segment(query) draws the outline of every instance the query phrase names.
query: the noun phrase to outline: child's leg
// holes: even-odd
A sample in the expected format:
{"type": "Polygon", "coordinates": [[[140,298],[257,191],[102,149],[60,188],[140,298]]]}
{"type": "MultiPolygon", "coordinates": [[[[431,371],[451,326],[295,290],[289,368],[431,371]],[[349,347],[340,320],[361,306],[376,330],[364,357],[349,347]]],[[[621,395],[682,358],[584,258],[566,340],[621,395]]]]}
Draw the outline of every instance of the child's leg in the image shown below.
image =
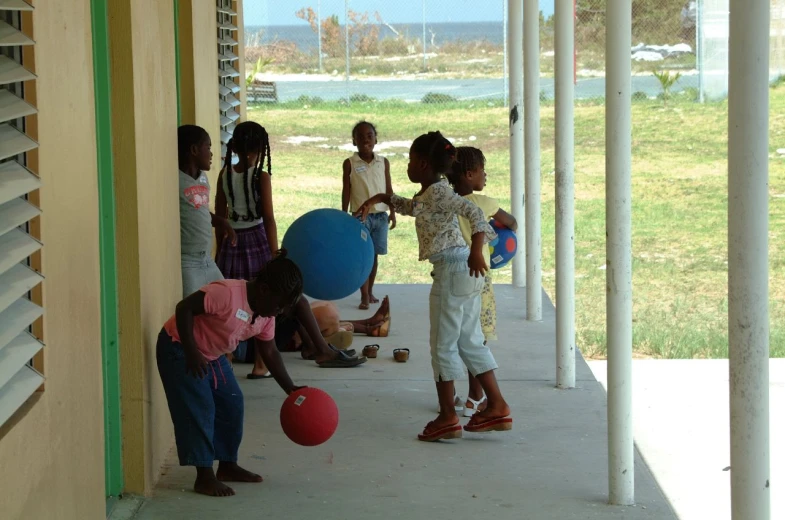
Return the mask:
{"type": "MultiPolygon", "coordinates": [[[[486,273],[485,280],[481,294],[481,302],[480,319],[482,332],[486,341],[497,340],[496,327],[496,312],[495,297],[490,273],[486,273]]],[[[469,382],[469,392],[468,397],[476,401],[482,400],[484,394],[481,386],[478,380],[469,372],[468,376],[469,382]]]]}
{"type": "Polygon", "coordinates": [[[378,298],[375,297],[373,293],[373,288],[378,268],[378,262],[379,254],[374,254],[374,260],[371,272],[367,281],[367,292],[369,300],[368,299],[369,303],[374,304],[379,302],[378,298]]]}
{"type": "MultiPolygon", "coordinates": [[[[485,341],[480,322],[480,314],[481,300],[479,290],[475,295],[467,297],[462,306],[463,310],[460,336],[458,343],[460,355],[470,372],[474,374],[488,398],[487,405],[484,411],[476,414],[486,418],[506,417],[510,412],[509,407],[502,397],[494,372],[498,366],[485,341]]],[[[461,283],[457,277],[453,279],[457,283],[461,283]]]]}
{"type": "Polygon", "coordinates": [[[194,488],[197,493],[213,496],[226,496],[235,494],[233,490],[217,480],[213,471],[215,456],[213,441],[215,414],[215,406],[210,386],[213,381],[212,374],[199,380],[186,372],[185,358],[182,346],[174,342],[166,332],[162,331],[158,339],[156,354],[158,368],[165,392],[174,427],[178,456],[180,465],[196,466],[197,476],[194,488]]]}
{"type": "Polygon", "coordinates": [[[262,477],[244,469],[237,465],[238,452],[243,432],[244,403],[243,396],[230,365],[223,356],[212,362],[211,372],[215,371],[214,383],[211,388],[215,408],[214,431],[213,442],[215,453],[215,459],[220,462],[215,476],[222,481],[249,482],[262,482],[262,477]]]}
{"type": "Polygon", "coordinates": [[[430,331],[430,341],[432,366],[439,396],[440,408],[439,416],[435,422],[436,427],[457,423],[457,416],[455,412],[454,391],[454,380],[459,378],[463,372],[457,344],[460,332],[461,312],[460,305],[455,305],[461,301],[453,296],[450,285],[451,275],[448,262],[441,262],[434,265],[434,270],[432,274],[434,281],[429,297],[430,331]]]}

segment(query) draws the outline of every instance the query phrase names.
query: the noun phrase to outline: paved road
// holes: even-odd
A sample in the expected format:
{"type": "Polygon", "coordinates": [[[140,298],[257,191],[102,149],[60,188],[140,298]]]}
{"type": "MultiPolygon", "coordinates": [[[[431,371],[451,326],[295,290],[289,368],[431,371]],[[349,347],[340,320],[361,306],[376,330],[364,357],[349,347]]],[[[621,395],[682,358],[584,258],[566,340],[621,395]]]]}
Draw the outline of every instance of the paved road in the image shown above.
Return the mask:
{"type": "MultiPolygon", "coordinates": [[[[463,100],[495,98],[502,98],[504,86],[501,79],[461,79],[459,80],[410,80],[388,81],[350,81],[348,85],[349,95],[364,94],[377,99],[400,99],[408,101],[419,101],[426,93],[433,92],[448,94],[463,100]]],[[[311,81],[277,81],[279,100],[284,102],[294,100],[301,96],[318,96],[325,100],[337,100],[347,97],[347,83],[342,81],[315,82],[311,81]]],[[[579,80],[575,90],[575,97],[580,99],[604,97],[605,89],[605,78],[587,78],[579,80]]],[[[652,76],[634,76],[632,80],[633,92],[641,91],[653,97],[661,91],[658,80],[652,76]]],[[[697,87],[698,76],[683,76],[674,87],[674,92],[690,87],[697,87]]],[[[541,78],[541,89],[551,99],[554,95],[553,78],[541,78]]]]}

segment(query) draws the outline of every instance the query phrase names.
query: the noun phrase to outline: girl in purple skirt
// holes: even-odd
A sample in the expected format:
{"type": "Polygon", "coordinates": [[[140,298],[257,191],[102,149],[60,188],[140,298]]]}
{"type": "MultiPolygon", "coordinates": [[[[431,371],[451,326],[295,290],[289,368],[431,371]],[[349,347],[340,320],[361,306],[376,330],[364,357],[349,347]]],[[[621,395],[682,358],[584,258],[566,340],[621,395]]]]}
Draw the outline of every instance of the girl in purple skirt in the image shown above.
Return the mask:
{"type": "MultiPolygon", "coordinates": [[[[216,203],[216,214],[226,217],[237,235],[236,247],[226,242],[218,244],[216,263],[226,279],[253,280],[273,257],[271,251],[278,250],[277,228],[273,208],[269,136],[265,129],[256,122],[248,121],[237,125],[228,143],[224,166],[219,176],[216,203]],[[232,154],[237,154],[238,163],[232,166],[232,154]]],[[[248,378],[257,379],[271,376],[259,355],[248,378]]]]}

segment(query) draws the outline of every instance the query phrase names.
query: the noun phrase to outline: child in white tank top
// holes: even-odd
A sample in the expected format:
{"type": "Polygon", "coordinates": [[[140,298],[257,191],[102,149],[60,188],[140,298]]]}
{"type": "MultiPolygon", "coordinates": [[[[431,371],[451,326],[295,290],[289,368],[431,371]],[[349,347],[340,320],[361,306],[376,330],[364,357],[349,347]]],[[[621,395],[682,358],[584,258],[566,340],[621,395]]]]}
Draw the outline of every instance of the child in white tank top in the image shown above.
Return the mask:
{"type": "MultiPolygon", "coordinates": [[[[353,143],[359,150],[343,162],[342,211],[357,212],[365,201],[378,193],[392,194],[389,160],[375,154],[373,150],[378,138],[374,124],[361,120],[352,130],[353,143]]],[[[387,229],[394,229],[396,222],[395,211],[389,208],[391,213],[387,213],[388,207],[384,204],[375,204],[365,222],[373,241],[375,254],[373,267],[368,279],[361,288],[361,302],[359,308],[364,310],[369,308],[370,304],[380,302],[372,293],[378,267],[378,256],[387,254],[387,229]]]]}

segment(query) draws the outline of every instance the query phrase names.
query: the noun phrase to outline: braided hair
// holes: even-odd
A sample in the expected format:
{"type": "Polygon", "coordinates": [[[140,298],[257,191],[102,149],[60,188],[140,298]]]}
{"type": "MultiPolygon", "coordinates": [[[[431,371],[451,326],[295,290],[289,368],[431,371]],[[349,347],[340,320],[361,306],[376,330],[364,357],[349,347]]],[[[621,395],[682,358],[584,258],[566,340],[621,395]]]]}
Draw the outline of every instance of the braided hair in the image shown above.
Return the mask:
{"type": "Polygon", "coordinates": [[[455,160],[456,154],[456,149],[451,142],[447,139],[438,131],[434,131],[419,136],[412,144],[411,149],[420,156],[426,159],[435,173],[443,175],[447,175],[451,168],[455,160]]]}
{"type": "Polygon", "coordinates": [[[302,274],[298,266],[291,260],[287,258],[287,252],[284,248],[277,252],[277,256],[267,263],[263,268],[255,280],[257,284],[263,284],[273,293],[278,295],[282,298],[281,302],[282,306],[286,307],[294,305],[302,295],[303,289],[303,279],[302,274]]]}
{"type": "Polygon", "coordinates": [[[185,165],[189,162],[191,153],[191,147],[200,145],[205,140],[209,138],[209,135],[205,129],[199,126],[193,125],[182,125],[177,129],[178,145],[178,162],[181,167],[185,165]]]}
{"type": "Polygon", "coordinates": [[[227,151],[225,159],[224,170],[227,181],[228,193],[231,201],[232,211],[230,219],[236,222],[240,220],[247,221],[259,220],[262,214],[262,200],[258,189],[249,190],[248,173],[250,167],[247,163],[247,156],[251,153],[257,153],[257,159],[254,165],[250,184],[253,188],[259,184],[265,157],[267,161],[267,173],[271,176],[271,160],[269,136],[266,130],[258,123],[251,121],[246,121],[236,126],[232,137],[227,144],[227,151]],[[236,153],[239,158],[239,164],[243,177],[243,189],[246,206],[248,213],[240,216],[235,209],[235,194],[231,178],[233,171],[231,163],[232,153],[236,153]],[[250,203],[253,198],[253,205],[250,203]]]}
{"type": "Polygon", "coordinates": [[[486,160],[482,151],[474,147],[456,147],[456,152],[455,161],[447,175],[448,180],[453,187],[456,187],[460,181],[470,170],[474,170],[485,166],[486,160]]]}

